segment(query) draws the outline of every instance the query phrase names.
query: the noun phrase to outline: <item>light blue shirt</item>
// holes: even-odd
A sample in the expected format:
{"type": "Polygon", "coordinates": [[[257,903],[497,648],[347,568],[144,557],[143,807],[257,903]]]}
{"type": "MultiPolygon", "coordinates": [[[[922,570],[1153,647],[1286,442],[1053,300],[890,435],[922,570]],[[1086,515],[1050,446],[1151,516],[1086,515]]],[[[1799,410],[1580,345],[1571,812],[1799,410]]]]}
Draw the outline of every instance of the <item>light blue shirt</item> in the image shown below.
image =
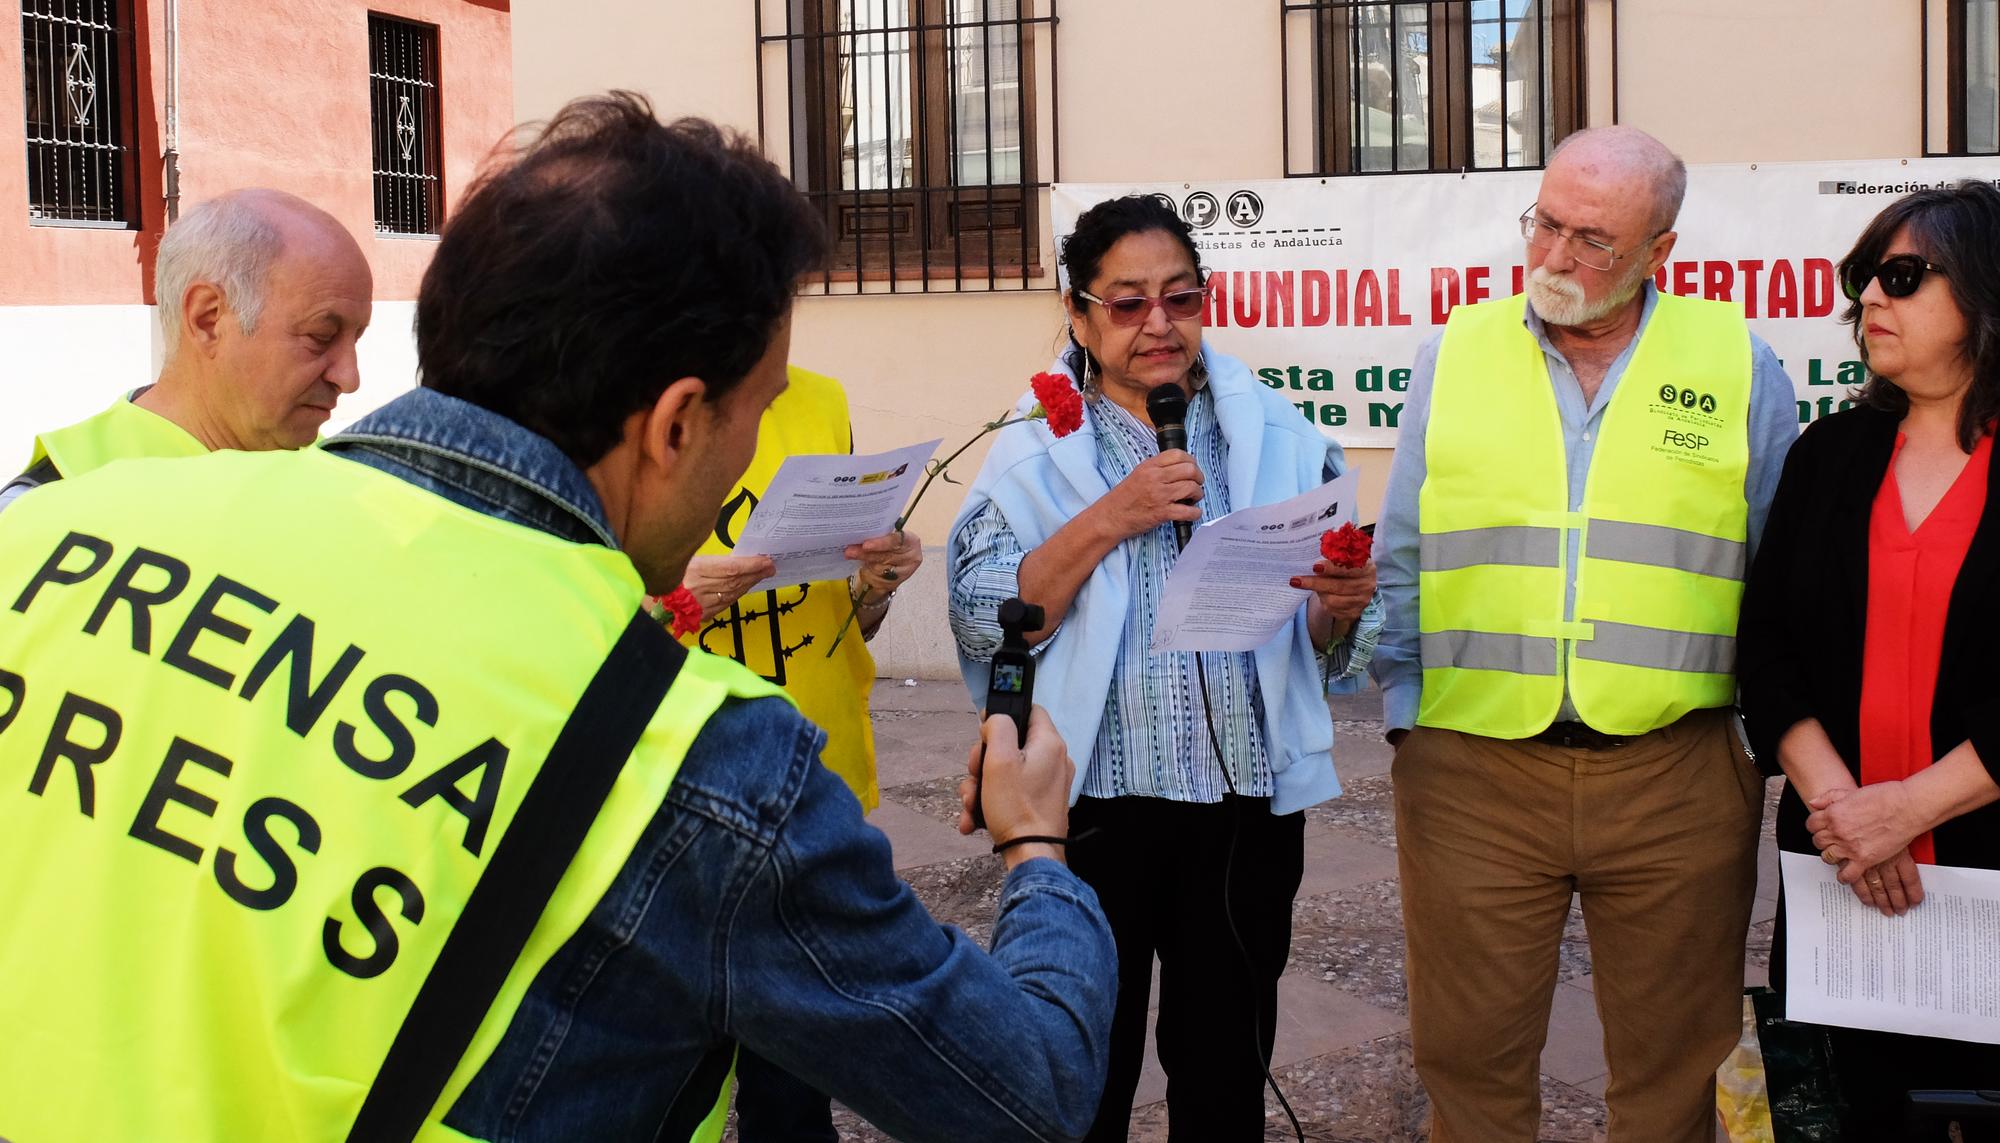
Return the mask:
{"type": "MultiPolygon", "coordinates": [[[[1220,767],[1226,764],[1238,794],[1270,797],[1275,788],[1262,728],[1266,717],[1250,653],[1151,653],[1152,624],[1178,551],[1172,525],[1164,524],[1130,539],[1132,606],[1127,611],[1104,716],[1087,760],[1082,797],[1153,796],[1177,801],[1213,803],[1228,791],[1220,767]],[[1196,669],[1206,672],[1215,726],[1225,759],[1219,762],[1210,743],[1196,669]]],[[[954,569],[950,584],[954,614],[984,617],[1017,590],[1016,573],[1024,553],[1002,515],[990,504],[965,521],[961,550],[966,566],[954,569]]],[[[1099,398],[1087,404],[1097,430],[1097,470],[1113,487],[1158,451],[1155,430],[1112,401],[1099,398]]],[[[1205,474],[1226,471],[1226,445],[1216,425],[1208,392],[1203,388],[1187,406],[1188,451],[1205,474]]],[[[1359,677],[1381,622],[1373,602],[1348,639],[1338,643],[1328,666],[1334,678],[1359,677]]],[[[1226,480],[1205,480],[1201,502],[1203,520],[1219,519],[1233,511],[1226,480]]],[[[997,647],[998,626],[988,633],[997,647]]]]}
{"type": "MultiPolygon", "coordinates": [[[[1384,693],[1385,727],[1390,730],[1414,727],[1421,697],[1422,669],[1419,653],[1418,546],[1418,493],[1428,474],[1424,440],[1441,333],[1421,346],[1414,362],[1375,542],[1379,589],[1386,611],[1385,624],[1371,663],[1372,673],[1384,693]]],[[[1749,555],[1753,558],[1788,451],[1800,431],[1794,386],[1770,346],[1752,333],[1752,377],[1749,424],[1749,462],[1745,481],[1749,555]]],[[[1640,322],[1632,340],[1610,366],[1593,400],[1586,402],[1577,376],[1562,352],[1549,340],[1544,324],[1530,304],[1523,323],[1543,350],[1561,418],[1567,461],[1569,510],[1580,512],[1590,464],[1603,415],[1655,308],[1658,290],[1646,282],[1640,322]]],[[[1567,533],[1565,620],[1573,620],[1580,532],[1567,533]]],[[[1557,721],[1578,719],[1566,684],[1557,721]]]]}
{"type": "MultiPolygon", "coordinates": [[[[1017,572],[1024,552],[1035,549],[1111,490],[1101,434],[1118,432],[1101,410],[1092,410],[1081,427],[1059,439],[1038,419],[999,430],[946,543],[950,619],[968,692],[976,704],[984,698],[999,630],[994,613],[999,601],[1017,593],[1017,572]]],[[[1271,813],[1289,814],[1339,794],[1332,761],[1333,727],[1325,697],[1329,690],[1353,693],[1377,625],[1367,613],[1330,659],[1313,646],[1302,605],[1274,637],[1247,654],[1258,703],[1249,705],[1250,683],[1239,692],[1245,718],[1262,711],[1259,735],[1270,774],[1271,813]]],[[[1133,536],[1091,570],[1057,629],[1038,646],[1037,697],[1075,753],[1097,749],[1116,687],[1122,691],[1133,681],[1119,676],[1155,671],[1153,664],[1179,657],[1150,655],[1150,612],[1138,600],[1144,588],[1133,536]],[[1143,637],[1132,634],[1134,609],[1144,618],[1143,637]]],[[[1208,380],[1192,429],[1210,415],[1221,443],[1216,468],[1205,471],[1208,483],[1227,486],[1227,503],[1236,510],[1286,500],[1344,471],[1343,452],[1236,359],[1205,349],[1208,380]]],[[[1191,755],[1196,737],[1207,737],[1196,699],[1193,722],[1154,711],[1146,728],[1154,745],[1146,754],[1148,769],[1155,756],[1177,768],[1191,755]]],[[[1093,767],[1079,760],[1070,796],[1082,795],[1093,767]]],[[[1165,670],[1154,681],[1163,697],[1186,693],[1165,670]]],[[[1034,406],[1033,394],[1024,394],[1013,415],[1022,417],[1034,406]]],[[[1128,709],[1119,716],[1129,724],[1149,714],[1128,709]]],[[[1218,733],[1232,715],[1217,705],[1218,733]]],[[[1140,756],[1128,737],[1126,757],[1140,756]]]]}

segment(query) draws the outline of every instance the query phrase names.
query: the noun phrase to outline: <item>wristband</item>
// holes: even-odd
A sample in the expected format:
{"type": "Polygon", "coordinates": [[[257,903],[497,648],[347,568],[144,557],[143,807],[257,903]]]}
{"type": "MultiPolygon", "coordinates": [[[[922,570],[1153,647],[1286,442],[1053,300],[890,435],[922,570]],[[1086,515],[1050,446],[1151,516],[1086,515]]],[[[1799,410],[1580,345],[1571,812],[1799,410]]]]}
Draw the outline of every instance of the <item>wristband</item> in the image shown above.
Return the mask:
{"type": "Polygon", "coordinates": [[[1059,846],[1068,846],[1070,838],[1040,835],[1025,835],[994,844],[992,848],[993,853],[998,854],[1008,849],[1021,845],[1035,843],[1044,843],[1059,846]]]}
{"type": "Polygon", "coordinates": [[[877,611],[886,610],[894,596],[894,590],[887,591],[877,600],[869,600],[870,588],[860,583],[858,574],[849,580],[850,596],[857,610],[877,611]]]}

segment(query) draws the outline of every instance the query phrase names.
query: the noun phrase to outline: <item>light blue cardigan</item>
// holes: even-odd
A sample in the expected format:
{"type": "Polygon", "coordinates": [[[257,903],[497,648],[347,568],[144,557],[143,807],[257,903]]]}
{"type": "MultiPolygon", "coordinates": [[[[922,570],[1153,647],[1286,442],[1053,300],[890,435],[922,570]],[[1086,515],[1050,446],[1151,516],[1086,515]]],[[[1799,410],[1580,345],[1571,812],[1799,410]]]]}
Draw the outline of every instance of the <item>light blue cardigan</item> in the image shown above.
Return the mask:
{"type": "MultiPolygon", "coordinates": [[[[1344,452],[1234,358],[1204,349],[1216,419],[1227,446],[1227,485],[1233,510],[1275,503],[1321,485],[1327,473],[1344,471],[1344,452]]],[[[1087,416],[1084,426],[1059,441],[1039,419],[1001,429],[966,498],[947,544],[947,567],[957,567],[961,525],[988,502],[997,506],[1025,550],[1031,551],[1110,488],[1099,472],[1095,424],[1087,416]]],[[[1340,794],[1332,762],[1333,731],[1322,670],[1308,634],[1303,605],[1287,626],[1253,654],[1266,717],[1264,736],[1275,778],[1274,814],[1291,813],[1340,794]]],[[[1090,750],[1097,739],[1129,603],[1130,547],[1123,545],[1095,569],[1078,593],[1058,632],[1039,651],[1034,697],[1049,713],[1072,753],[1090,750]]],[[[968,658],[960,648],[961,673],[976,705],[984,706],[990,664],[968,658]]],[[[1070,798],[1073,804],[1085,781],[1088,757],[1079,758],[1070,798]]],[[[1035,403],[1031,392],[1016,405],[1016,415],[1025,414],[1035,403]]],[[[1052,369],[1075,378],[1060,360],[1052,369]]]]}

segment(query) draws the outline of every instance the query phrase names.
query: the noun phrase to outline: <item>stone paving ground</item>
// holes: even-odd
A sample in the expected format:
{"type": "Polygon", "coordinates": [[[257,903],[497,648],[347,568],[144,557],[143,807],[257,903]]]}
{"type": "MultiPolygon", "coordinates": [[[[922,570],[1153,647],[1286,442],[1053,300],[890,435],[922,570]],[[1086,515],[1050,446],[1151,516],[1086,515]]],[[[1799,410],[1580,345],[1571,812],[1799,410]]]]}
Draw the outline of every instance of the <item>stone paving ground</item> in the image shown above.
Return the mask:
{"type": "MultiPolygon", "coordinates": [[[[1390,751],[1381,738],[1378,694],[1332,699],[1343,797],[1308,811],[1304,879],[1295,904],[1292,957],[1282,985],[1273,1070],[1309,1140],[1384,1143],[1423,1140],[1427,1100],[1413,1071],[1402,973],[1403,943],[1389,777],[1390,751]]],[[[880,680],[873,691],[873,709],[883,803],[869,820],[889,837],[899,870],[940,921],[958,925],[982,943],[988,934],[1002,869],[983,841],[956,833],[956,783],[977,724],[957,683],[880,680]]],[[[1543,1141],[1589,1141],[1604,1136],[1606,1067],[1594,1001],[1588,944],[1580,914],[1573,909],[1561,949],[1561,968],[1542,1065],[1543,1141]]],[[[1778,888],[1768,808],[1745,983],[1763,983],[1778,888]]],[[[1166,1139],[1165,1078],[1150,1054],[1135,1100],[1132,1140],[1159,1143],[1166,1139]]],[[[841,1109],[836,1113],[843,1140],[871,1143],[887,1138],[841,1109]]],[[[1295,1137],[1276,1102],[1267,1097],[1267,1140],[1295,1137]]]]}

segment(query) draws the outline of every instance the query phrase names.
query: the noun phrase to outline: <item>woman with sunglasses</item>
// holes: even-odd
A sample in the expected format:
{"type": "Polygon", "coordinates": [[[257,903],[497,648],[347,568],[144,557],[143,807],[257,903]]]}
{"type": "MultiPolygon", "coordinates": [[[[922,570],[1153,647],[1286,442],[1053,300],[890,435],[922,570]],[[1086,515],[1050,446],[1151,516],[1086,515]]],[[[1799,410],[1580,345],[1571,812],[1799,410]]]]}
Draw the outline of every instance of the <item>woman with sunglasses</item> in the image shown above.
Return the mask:
{"type": "Polygon", "coordinates": [[[1142,1063],[1153,958],[1161,962],[1158,1038],[1173,1137],[1226,1142],[1263,1139],[1263,1082],[1275,1030],[1277,981],[1288,959],[1292,902],[1302,876],[1304,808],[1336,795],[1327,686],[1359,678],[1380,628],[1373,563],[1350,571],[1322,562],[1298,569],[1299,611],[1268,645],[1250,653],[1153,654],[1148,649],[1163,585],[1179,550],[1176,527],[1292,497],[1339,474],[1343,453],[1238,361],[1203,347],[1204,279],[1190,230],[1167,204],[1144,194],[1104,202],[1081,215],[1063,250],[1070,345],[1055,367],[1084,390],[1084,425],[1059,439],[1039,420],[1001,430],[954,526],[947,550],[952,624],[967,682],[977,700],[986,694],[988,663],[1001,640],[996,608],[1012,595],[1043,607],[1048,621],[1033,637],[1039,665],[1035,694],[1078,755],[1068,863],[1096,891],[1117,938],[1120,977],[1105,1093],[1090,1140],[1123,1140],[1142,1063]],[[1186,448],[1159,449],[1147,395],[1161,385],[1185,399],[1186,448]]]}
{"type": "MultiPolygon", "coordinates": [[[[1781,849],[1821,856],[1864,904],[1890,915],[1924,907],[1923,865],[2000,867],[2000,688],[2000,492],[1991,460],[2000,384],[2000,189],[1970,183],[1900,198],[1873,220],[1839,268],[1854,336],[1871,373],[1851,409],[1814,423],[1790,454],[1743,603],[1739,669],[1746,722],[1756,754],[1788,777],[1776,823],[1781,849]]],[[[1913,1088],[2000,1087],[2000,1047],[1855,1030],[1829,1029],[1836,1078],[1854,1111],[1848,1139],[1901,1140],[1904,1093],[1913,1088]]],[[[1772,957],[1773,982],[1782,988],[1782,944],[1772,957]]]]}

